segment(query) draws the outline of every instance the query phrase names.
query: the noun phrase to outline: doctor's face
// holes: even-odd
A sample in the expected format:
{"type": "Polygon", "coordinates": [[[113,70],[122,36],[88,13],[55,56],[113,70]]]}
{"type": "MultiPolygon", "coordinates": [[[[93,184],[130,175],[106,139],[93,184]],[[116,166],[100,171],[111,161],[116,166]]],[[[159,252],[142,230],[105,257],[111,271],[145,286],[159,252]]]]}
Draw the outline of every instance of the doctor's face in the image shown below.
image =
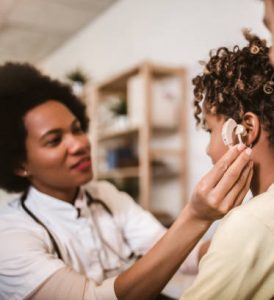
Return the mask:
{"type": "Polygon", "coordinates": [[[61,199],[73,195],[79,186],[86,183],[92,178],[90,150],[90,145],[86,134],[82,131],[80,123],[70,110],[61,103],[53,100],[50,100],[33,108],[24,116],[24,122],[27,133],[26,146],[27,159],[23,164],[23,168],[27,171],[29,179],[32,185],[42,192],[61,199]]]}
{"type": "Polygon", "coordinates": [[[224,143],[222,139],[222,128],[225,121],[225,117],[221,115],[217,115],[209,113],[204,113],[205,124],[205,128],[208,133],[210,134],[210,138],[209,143],[207,147],[207,154],[211,159],[214,165],[220,158],[221,158],[228,149],[227,148],[224,143]]]}

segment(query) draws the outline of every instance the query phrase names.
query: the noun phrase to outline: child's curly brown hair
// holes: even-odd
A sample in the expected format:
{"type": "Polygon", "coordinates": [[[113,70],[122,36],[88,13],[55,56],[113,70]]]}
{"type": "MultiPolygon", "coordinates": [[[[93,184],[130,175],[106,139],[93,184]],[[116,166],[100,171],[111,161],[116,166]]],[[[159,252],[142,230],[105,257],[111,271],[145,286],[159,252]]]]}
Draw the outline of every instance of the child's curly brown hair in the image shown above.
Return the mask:
{"type": "Polygon", "coordinates": [[[202,103],[206,111],[215,114],[221,114],[228,118],[233,118],[239,124],[242,120],[243,115],[247,112],[253,112],[258,116],[269,136],[270,145],[274,146],[274,69],[269,60],[268,54],[269,50],[265,41],[245,30],[244,35],[249,43],[249,45],[240,49],[238,45],[231,50],[225,47],[218,48],[215,52],[211,51],[209,60],[202,74],[197,76],[193,79],[194,89],[194,104],[195,110],[194,114],[198,125],[203,122],[201,115],[202,111],[201,105],[202,103]]]}

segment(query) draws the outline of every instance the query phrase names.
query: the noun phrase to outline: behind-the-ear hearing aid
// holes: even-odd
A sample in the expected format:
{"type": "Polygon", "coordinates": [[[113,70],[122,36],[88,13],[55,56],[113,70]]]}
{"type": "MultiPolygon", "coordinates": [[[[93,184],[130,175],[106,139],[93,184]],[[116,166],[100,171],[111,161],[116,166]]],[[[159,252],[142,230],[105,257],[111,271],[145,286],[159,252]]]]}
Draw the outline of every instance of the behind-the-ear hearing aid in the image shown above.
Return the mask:
{"type": "Polygon", "coordinates": [[[244,126],[240,124],[237,124],[236,121],[231,118],[224,123],[222,130],[222,138],[225,145],[229,146],[229,147],[233,145],[233,132],[235,133],[239,141],[239,143],[243,144],[242,138],[241,137],[246,135],[246,130],[244,126]]]}

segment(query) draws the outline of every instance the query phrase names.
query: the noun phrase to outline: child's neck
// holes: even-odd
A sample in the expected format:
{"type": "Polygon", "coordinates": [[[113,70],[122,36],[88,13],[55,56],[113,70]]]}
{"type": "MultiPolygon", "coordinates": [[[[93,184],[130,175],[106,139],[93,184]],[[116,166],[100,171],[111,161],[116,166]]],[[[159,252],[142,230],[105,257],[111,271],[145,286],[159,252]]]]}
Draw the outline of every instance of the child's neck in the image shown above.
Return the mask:
{"type": "Polygon", "coordinates": [[[254,157],[254,173],[251,185],[251,189],[253,196],[256,196],[266,191],[273,182],[274,184],[274,153],[273,148],[272,148],[267,151],[261,152],[265,154],[264,155],[260,155],[258,158],[254,157]]]}

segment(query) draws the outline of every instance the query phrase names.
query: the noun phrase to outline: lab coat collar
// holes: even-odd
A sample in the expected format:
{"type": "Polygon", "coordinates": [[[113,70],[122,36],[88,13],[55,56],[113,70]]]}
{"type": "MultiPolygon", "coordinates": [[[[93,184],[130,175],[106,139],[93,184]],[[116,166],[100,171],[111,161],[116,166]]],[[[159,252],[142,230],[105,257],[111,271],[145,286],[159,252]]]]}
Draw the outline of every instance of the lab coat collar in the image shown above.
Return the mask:
{"type": "Polygon", "coordinates": [[[75,205],[53,197],[43,193],[39,191],[36,188],[32,187],[29,190],[26,200],[26,204],[28,208],[33,209],[43,215],[59,217],[67,219],[77,219],[79,214],[77,208],[83,206],[86,201],[86,196],[83,189],[81,187],[75,200],[75,205]]]}
{"type": "Polygon", "coordinates": [[[269,186],[268,191],[273,192],[274,192],[274,183],[273,183],[269,186]]]}

